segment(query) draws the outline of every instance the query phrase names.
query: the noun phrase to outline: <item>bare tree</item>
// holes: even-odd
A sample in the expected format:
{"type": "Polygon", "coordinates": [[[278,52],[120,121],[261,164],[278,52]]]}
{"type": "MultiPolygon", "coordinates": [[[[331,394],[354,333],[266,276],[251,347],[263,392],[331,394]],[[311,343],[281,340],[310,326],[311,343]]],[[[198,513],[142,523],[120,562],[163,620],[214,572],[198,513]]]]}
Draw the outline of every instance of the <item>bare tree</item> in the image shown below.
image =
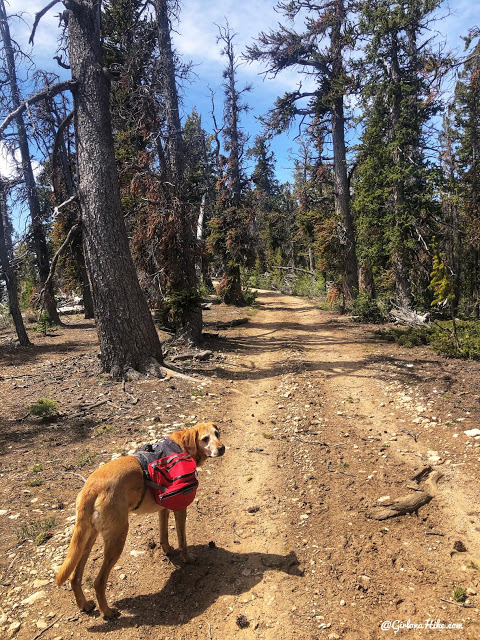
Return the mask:
{"type": "Polygon", "coordinates": [[[13,254],[10,225],[7,209],[7,200],[6,193],[8,186],[6,181],[0,179],[0,265],[4,275],[8,296],[10,314],[11,314],[20,345],[27,346],[31,344],[26,331],[21,313],[18,299],[17,282],[16,275],[12,263],[12,258],[13,254]]]}
{"type": "Polygon", "coordinates": [[[10,90],[10,97],[12,112],[17,112],[14,118],[16,125],[18,145],[21,156],[21,169],[26,190],[31,219],[31,228],[32,240],[40,279],[40,283],[44,290],[43,295],[43,305],[51,321],[57,324],[61,324],[56,305],[52,284],[44,286],[50,270],[48,247],[42,223],[42,213],[39,196],[32,166],[28,137],[23,115],[22,102],[17,77],[17,72],[15,62],[15,49],[11,38],[9,26],[5,8],[4,0],[0,0],[0,35],[2,40],[7,79],[10,90]]]}

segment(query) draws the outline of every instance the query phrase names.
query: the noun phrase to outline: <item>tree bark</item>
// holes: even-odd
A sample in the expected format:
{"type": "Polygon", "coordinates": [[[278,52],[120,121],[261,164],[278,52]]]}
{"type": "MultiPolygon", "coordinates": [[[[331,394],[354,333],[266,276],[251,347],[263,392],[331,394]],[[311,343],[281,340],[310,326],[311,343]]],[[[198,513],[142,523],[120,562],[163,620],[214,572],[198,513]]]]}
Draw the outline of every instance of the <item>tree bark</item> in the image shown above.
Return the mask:
{"type": "MultiPolygon", "coordinates": [[[[48,247],[41,219],[41,210],[36,183],[32,167],[27,133],[22,112],[19,112],[15,119],[17,127],[17,135],[22,164],[22,172],[26,190],[31,219],[31,226],[33,245],[37,263],[41,287],[43,287],[50,271],[48,247]]],[[[8,81],[10,88],[12,105],[15,111],[21,104],[20,93],[17,80],[14,51],[3,0],[0,0],[0,30],[4,46],[4,52],[8,73],[8,81]]],[[[52,283],[44,289],[43,306],[51,321],[56,324],[61,324],[56,305],[52,283]]]]}
{"type": "Polygon", "coordinates": [[[16,276],[14,270],[11,265],[12,244],[10,234],[9,223],[7,215],[7,209],[5,187],[4,181],[0,181],[0,265],[3,271],[8,295],[10,313],[12,317],[19,342],[21,346],[29,346],[31,344],[26,331],[21,313],[18,299],[17,282],[16,276]]]}
{"type": "MultiPolygon", "coordinates": [[[[403,177],[401,175],[395,182],[393,188],[393,200],[395,224],[396,224],[392,244],[392,263],[395,280],[396,295],[399,305],[403,307],[410,307],[412,298],[411,289],[408,272],[407,258],[405,252],[405,217],[406,213],[405,188],[403,177]]],[[[394,91],[394,97],[392,113],[393,134],[396,138],[400,133],[401,124],[402,100],[401,72],[398,57],[398,47],[397,34],[393,32],[391,50],[391,75],[394,91]]],[[[403,145],[396,143],[393,154],[395,164],[403,168],[405,157],[403,145]]]]}
{"type": "MultiPolygon", "coordinates": [[[[351,304],[358,294],[359,285],[354,224],[350,206],[350,192],[346,156],[344,102],[343,89],[331,87],[331,91],[337,94],[332,101],[331,110],[332,133],[334,166],[334,192],[335,210],[343,226],[340,240],[343,247],[343,288],[344,300],[347,307],[351,304]]],[[[340,83],[345,74],[343,61],[341,28],[345,21],[345,9],[343,0],[335,0],[335,19],[331,32],[332,66],[332,84],[340,83]]]]}
{"type": "Polygon", "coordinates": [[[149,310],[139,285],[129,248],[127,233],[122,213],[111,126],[108,82],[102,68],[102,53],[100,41],[100,22],[99,5],[93,0],[77,0],[68,4],[69,59],[73,77],[78,83],[74,96],[79,198],[82,214],[84,254],[92,288],[103,369],[115,377],[127,375],[132,370],[159,375],[162,358],[161,345],[149,310]]]}
{"type": "MultiPolygon", "coordinates": [[[[173,260],[167,260],[165,267],[168,284],[172,294],[183,292],[189,295],[193,301],[197,298],[199,286],[196,267],[197,244],[195,240],[195,215],[193,209],[184,199],[185,148],[180,117],[175,65],[170,33],[171,28],[169,19],[168,0],[155,0],[158,41],[160,54],[161,86],[164,102],[167,137],[165,145],[167,167],[166,180],[173,185],[170,189],[166,188],[167,204],[172,210],[171,222],[174,226],[175,250],[167,255],[173,256],[173,260]]],[[[198,302],[191,302],[182,309],[182,313],[176,316],[176,336],[198,345],[202,338],[202,311],[198,302]]]]}
{"type": "MultiPolygon", "coordinates": [[[[75,189],[71,166],[64,133],[68,128],[68,123],[72,120],[73,113],[71,112],[64,121],[60,123],[57,131],[52,158],[52,165],[53,183],[56,196],[60,201],[74,195],[75,189]],[[60,174],[64,181],[59,180],[55,164],[59,164],[60,174]]],[[[71,250],[74,260],[78,266],[79,271],[84,310],[84,317],[87,319],[94,318],[94,313],[93,300],[90,289],[90,284],[84,258],[81,239],[82,227],[80,227],[80,233],[78,239],[76,237],[72,245],[71,250]]],[[[78,205],[73,205],[73,210],[68,217],[71,226],[75,224],[76,216],[74,212],[78,205]]]]}
{"type": "Polygon", "coordinates": [[[332,109],[332,129],[334,161],[335,209],[337,214],[343,225],[341,241],[343,248],[343,290],[346,307],[350,306],[358,294],[359,285],[358,278],[358,267],[356,253],[356,244],[353,219],[350,207],[350,198],[346,160],[345,132],[345,125],[343,97],[338,97],[332,109]]]}

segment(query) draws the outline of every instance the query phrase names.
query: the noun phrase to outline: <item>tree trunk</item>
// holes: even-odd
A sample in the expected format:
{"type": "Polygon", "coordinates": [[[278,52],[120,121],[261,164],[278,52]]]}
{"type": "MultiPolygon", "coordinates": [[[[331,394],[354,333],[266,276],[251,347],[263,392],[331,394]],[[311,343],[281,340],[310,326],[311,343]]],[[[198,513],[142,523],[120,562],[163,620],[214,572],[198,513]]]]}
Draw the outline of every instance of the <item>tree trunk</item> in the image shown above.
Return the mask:
{"type": "Polygon", "coordinates": [[[168,253],[174,257],[164,265],[169,288],[173,299],[177,293],[184,293],[193,300],[183,307],[181,314],[175,313],[176,330],[177,336],[195,344],[201,343],[202,331],[202,310],[197,301],[199,285],[196,267],[197,244],[195,240],[195,217],[193,209],[185,201],[183,196],[185,157],[185,148],[179,111],[179,104],[176,80],[175,64],[170,33],[171,29],[168,8],[168,0],[155,0],[157,23],[158,44],[160,53],[161,85],[164,103],[167,138],[165,146],[167,166],[166,180],[174,186],[165,189],[168,196],[167,206],[171,206],[172,215],[171,222],[174,226],[175,250],[168,253]]]}
{"type": "MultiPolygon", "coordinates": [[[[394,215],[396,226],[392,243],[392,263],[395,280],[396,296],[400,307],[410,307],[412,298],[411,289],[408,273],[408,265],[405,248],[406,238],[405,223],[406,210],[404,178],[401,176],[395,180],[393,187],[393,197],[394,215]]],[[[391,74],[394,92],[392,115],[393,134],[395,138],[399,137],[401,126],[402,104],[402,80],[400,67],[398,59],[398,49],[397,34],[393,32],[391,51],[391,74]]],[[[394,145],[393,158],[400,171],[402,171],[405,160],[403,145],[399,143],[394,145]]]]}
{"type": "Polygon", "coordinates": [[[245,304],[245,300],[243,294],[241,284],[241,280],[240,267],[236,265],[230,267],[224,275],[219,287],[219,294],[223,297],[224,303],[230,305],[241,306],[245,304]]]}
{"type": "Polygon", "coordinates": [[[99,5],[93,0],[79,0],[69,5],[68,25],[70,66],[77,88],[74,95],[79,197],[82,215],[84,254],[92,288],[103,369],[115,377],[125,376],[130,369],[159,375],[159,365],[162,361],[161,345],[149,310],[139,285],[129,248],[127,233],[122,214],[111,127],[108,82],[102,68],[102,53],[100,41],[100,20],[99,5]]]}
{"type": "Polygon", "coordinates": [[[31,344],[26,331],[21,313],[18,299],[17,282],[15,273],[11,265],[10,257],[12,252],[12,246],[10,234],[9,223],[7,216],[7,209],[5,187],[4,181],[0,181],[0,265],[3,271],[8,295],[10,313],[12,317],[19,342],[21,346],[29,346],[31,344]]]}
{"type": "MultiPolygon", "coordinates": [[[[52,160],[53,168],[52,172],[54,189],[57,200],[61,202],[69,198],[74,195],[75,189],[73,175],[67,147],[65,140],[64,132],[68,129],[68,125],[62,127],[61,121],[58,125],[57,133],[52,160]],[[60,166],[60,171],[57,173],[55,166],[56,161],[60,166]],[[63,178],[63,189],[62,186],[62,180],[58,179],[59,172],[63,178]]],[[[84,311],[84,317],[87,319],[94,318],[93,300],[90,289],[90,285],[84,259],[81,236],[82,230],[80,226],[80,234],[72,242],[71,252],[80,272],[80,283],[83,301],[84,311]]],[[[76,220],[75,211],[78,205],[74,203],[69,209],[69,223],[72,227],[76,220]]],[[[71,113],[64,122],[71,119],[71,113]]],[[[53,121],[51,126],[56,127],[53,121]]]]}
{"type": "MultiPolygon", "coordinates": [[[[50,269],[47,243],[41,219],[41,211],[37,188],[32,167],[27,134],[22,112],[16,116],[18,144],[21,156],[23,177],[25,184],[30,214],[33,245],[36,258],[40,282],[42,288],[48,277],[50,269]]],[[[8,79],[11,95],[11,103],[14,110],[20,106],[21,101],[16,72],[14,50],[10,35],[5,8],[3,0],[0,0],[0,31],[4,46],[4,52],[8,73],[8,79]]],[[[51,283],[44,289],[43,306],[51,321],[56,324],[61,324],[56,305],[52,284],[51,283]]]]}
{"type": "Polygon", "coordinates": [[[356,243],[353,218],[350,206],[350,194],[346,156],[344,102],[343,88],[341,86],[345,73],[343,62],[342,41],[341,30],[346,21],[344,0],[336,0],[334,5],[335,9],[335,19],[331,31],[332,69],[332,85],[337,84],[341,87],[331,87],[331,91],[336,93],[331,106],[332,133],[334,166],[334,192],[335,210],[343,226],[340,242],[343,246],[343,282],[342,282],[345,306],[349,307],[358,294],[359,285],[358,280],[358,267],[356,253],[356,243]]]}
{"type": "Polygon", "coordinates": [[[358,279],[358,267],[356,253],[356,245],[354,227],[350,206],[350,196],[346,161],[345,128],[343,97],[338,97],[332,109],[332,134],[333,140],[334,162],[335,209],[343,227],[340,241],[343,247],[343,290],[346,307],[350,306],[357,295],[359,286],[358,279]]]}

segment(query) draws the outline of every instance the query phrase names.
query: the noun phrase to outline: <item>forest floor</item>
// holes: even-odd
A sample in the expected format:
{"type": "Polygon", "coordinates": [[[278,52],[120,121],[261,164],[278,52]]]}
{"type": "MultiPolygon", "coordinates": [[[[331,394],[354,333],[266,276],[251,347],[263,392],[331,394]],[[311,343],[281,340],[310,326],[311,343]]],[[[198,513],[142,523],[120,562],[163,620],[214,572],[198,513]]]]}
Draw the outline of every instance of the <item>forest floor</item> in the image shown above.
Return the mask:
{"type": "MultiPolygon", "coordinates": [[[[373,328],[316,308],[310,301],[262,291],[247,324],[210,334],[204,346],[213,353],[203,362],[171,345],[166,356],[196,381],[175,378],[118,383],[99,373],[94,325],[75,316],[50,336],[34,338],[34,349],[15,348],[7,331],[0,339],[0,635],[26,639],[127,639],[282,640],[411,638],[480,639],[480,440],[463,433],[480,425],[480,363],[448,360],[424,348],[407,349],[375,339],[373,328]],[[55,587],[54,576],[63,560],[73,527],[75,497],[85,477],[103,462],[157,440],[172,430],[203,420],[217,421],[227,450],[223,458],[210,460],[200,469],[200,487],[187,519],[187,538],[198,562],[183,566],[177,554],[167,559],[159,547],[157,516],[131,517],[126,549],[112,572],[107,592],[110,603],[122,612],[113,622],[77,611],[70,586],[55,587]],[[370,508],[414,491],[406,486],[416,469],[430,465],[444,474],[434,498],[416,513],[382,521],[367,518],[370,508]],[[42,396],[57,400],[62,414],[56,422],[42,422],[27,415],[28,406],[42,396]],[[466,590],[467,602],[457,603],[451,593],[460,586],[466,590]]],[[[205,313],[206,331],[213,332],[216,323],[245,315],[245,311],[217,305],[205,313]]],[[[101,562],[102,546],[95,546],[85,573],[87,598],[101,562]]]]}

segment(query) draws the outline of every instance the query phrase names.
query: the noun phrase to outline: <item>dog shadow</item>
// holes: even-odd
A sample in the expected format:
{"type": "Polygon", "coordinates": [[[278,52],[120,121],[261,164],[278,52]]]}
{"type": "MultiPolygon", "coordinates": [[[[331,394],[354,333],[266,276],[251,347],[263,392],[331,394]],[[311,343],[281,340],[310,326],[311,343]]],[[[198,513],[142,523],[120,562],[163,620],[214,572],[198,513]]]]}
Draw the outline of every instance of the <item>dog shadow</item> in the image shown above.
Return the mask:
{"type": "MultiPolygon", "coordinates": [[[[112,601],[112,605],[120,610],[121,617],[112,621],[104,621],[98,617],[97,623],[87,629],[91,632],[104,632],[113,628],[128,628],[140,626],[173,626],[186,623],[203,613],[222,595],[239,595],[248,591],[261,582],[266,571],[277,571],[300,577],[304,575],[294,551],[284,556],[276,554],[255,552],[251,553],[236,553],[216,546],[198,545],[189,548],[197,558],[197,562],[190,565],[183,564],[175,554],[172,559],[175,568],[159,591],[125,598],[116,601],[112,601]]],[[[155,562],[151,566],[152,583],[155,579],[155,562]]]]}

